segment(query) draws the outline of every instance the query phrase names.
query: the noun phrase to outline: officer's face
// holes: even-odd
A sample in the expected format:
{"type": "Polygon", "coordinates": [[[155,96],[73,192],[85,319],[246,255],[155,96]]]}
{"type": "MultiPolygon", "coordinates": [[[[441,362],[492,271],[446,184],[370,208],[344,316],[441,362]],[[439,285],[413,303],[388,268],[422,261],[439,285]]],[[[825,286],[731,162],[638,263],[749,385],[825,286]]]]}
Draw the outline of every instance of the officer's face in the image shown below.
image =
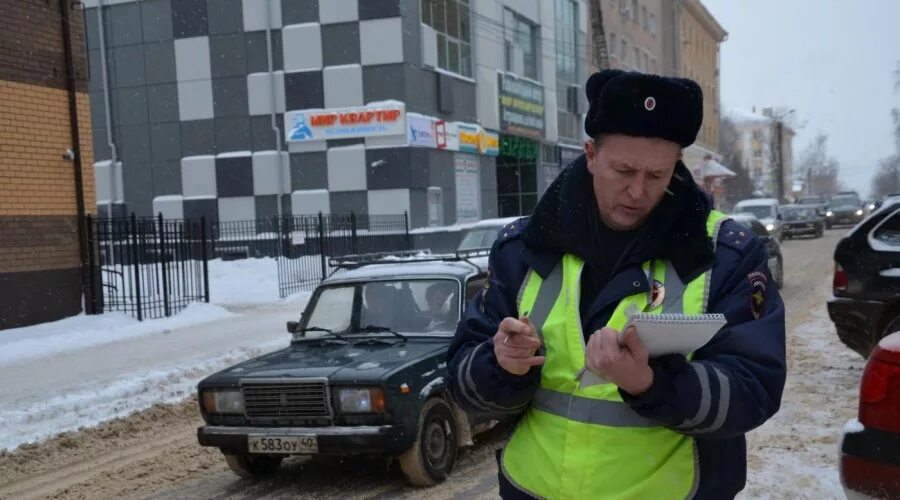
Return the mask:
{"type": "Polygon", "coordinates": [[[594,191],[602,220],[611,229],[623,231],[639,228],[662,199],[673,175],[675,165],[680,156],[680,148],[678,144],[661,139],[633,137],[624,135],[604,135],[599,147],[592,141],[588,141],[585,145],[588,168],[593,177],[594,191]]]}

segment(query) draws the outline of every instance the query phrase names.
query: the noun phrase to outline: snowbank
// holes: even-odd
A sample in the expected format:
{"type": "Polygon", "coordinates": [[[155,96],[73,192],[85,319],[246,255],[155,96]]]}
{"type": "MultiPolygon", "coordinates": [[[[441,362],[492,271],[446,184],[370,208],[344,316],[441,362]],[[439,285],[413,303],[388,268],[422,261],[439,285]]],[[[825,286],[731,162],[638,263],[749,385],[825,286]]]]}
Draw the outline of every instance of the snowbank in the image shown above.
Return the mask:
{"type": "Polygon", "coordinates": [[[220,259],[212,259],[208,263],[210,286],[210,302],[214,304],[238,304],[275,302],[281,300],[279,296],[278,267],[276,259],[269,257],[265,258],[253,258],[230,261],[224,261],[220,259]]]}
{"type": "Polygon", "coordinates": [[[192,303],[175,316],[141,322],[124,313],[108,313],[100,315],[79,315],[53,322],[13,329],[5,330],[0,338],[0,366],[28,360],[46,357],[63,352],[84,349],[103,344],[146,335],[165,333],[171,330],[195,325],[233,316],[231,312],[219,306],[203,303],[192,303]]]}
{"type": "Polygon", "coordinates": [[[859,433],[864,431],[865,429],[864,425],[860,423],[858,419],[854,418],[847,422],[844,426],[844,434],[859,433]]]}

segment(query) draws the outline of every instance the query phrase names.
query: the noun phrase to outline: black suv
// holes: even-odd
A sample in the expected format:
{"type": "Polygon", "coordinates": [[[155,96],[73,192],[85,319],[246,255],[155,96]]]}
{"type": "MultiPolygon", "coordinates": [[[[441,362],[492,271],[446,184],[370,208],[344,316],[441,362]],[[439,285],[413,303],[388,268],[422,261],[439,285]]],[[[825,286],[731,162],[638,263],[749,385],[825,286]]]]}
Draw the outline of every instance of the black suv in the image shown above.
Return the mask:
{"type": "Polygon", "coordinates": [[[346,257],[331,263],[338,270],[315,290],[299,322],[287,323],[293,340],[287,348],[243,362],[204,379],[198,385],[200,408],[206,425],[197,430],[200,445],[220,448],[230,468],[241,477],[254,477],[275,472],[286,455],[381,455],[397,457],[408,480],[415,485],[431,485],[443,480],[453,468],[459,446],[471,445],[475,425],[487,424],[457,408],[447,390],[446,353],[468,298],[482,289],[487,278],[487,249],[447,256],[399,255],[374,254],[346,257]]]}
{"type": "Polygon", "coordinates": [[[828,302],[829,314],[843,343],[866,358],[881,338],[892,332],[900,330],[900,201],[895,200],[888,203],[855,228],[838,243],[834,253],[835,267],[833,282],[833,297],[828,302]]]}
{"type": "Polygon", "coordinates": [[[829,201],[826,210],[826,219],[825,223],[827,228],[831,228],[838,225],[853,225],[857,224],[863,220],[865,216],[865,211],[862,203],[858,196],[851,194],[839,194],[832,197],[829,201]]]}

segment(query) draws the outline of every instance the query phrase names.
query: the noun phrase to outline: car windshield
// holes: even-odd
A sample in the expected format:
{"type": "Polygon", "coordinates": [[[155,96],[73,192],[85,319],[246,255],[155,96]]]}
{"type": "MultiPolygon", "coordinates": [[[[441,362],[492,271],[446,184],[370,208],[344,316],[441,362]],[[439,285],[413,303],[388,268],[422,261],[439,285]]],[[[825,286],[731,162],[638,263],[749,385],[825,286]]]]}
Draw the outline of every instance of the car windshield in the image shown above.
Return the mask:
{"type": "Polygon", "coordinates": [[[304,329],[308,330],[306,337],[328,335],[328,332],[317,332],[313,329],[324,329],[340,335],[357,336],[380,336],[391,337],[393,332],[409,335],[453,335],[459,320],[459,283],[451,279],[405,279],[403,280],[377,281],[326,286],[314,296],[305,316],[304,329]]]}
{"type": "Polygon", "coordinates": [[[784,208],[783,211],[783,215],[785,220],[798,220],[816,218],[816,211],[811,208],[784,208]]]}
{"type": "Polygon", "coordinates": [[[815,197],[809,197],[807,198],[801,198],[798,200],[798,204],[804,205],[811,204],[818,204],[822,203],[822,202],[821,198],[815,197]]]}
{"type": "Polygon", "coordinates": [[[850,197],[844,198],[832,198],[829,204],[829,208],[836,209],[850,209],[859,207],[860,203],[858,199],[850,197]]]}
{"type": "Polygon", "coordinates": [[[758,219],[773,218],[773,207],[769,205],[756,205],[754,206],[746,206],[738,207],[736,210],[737,213],[743,213],[750,214],[754,216],[758,219]]]}
{"type": "Polygon", "coordinates": [[[490,248],[496,239],[499,228],[480,228],[476,229],[473,229],[467,232],[459,246],[458,250],[468,250],[482,248],[490,248]]]}

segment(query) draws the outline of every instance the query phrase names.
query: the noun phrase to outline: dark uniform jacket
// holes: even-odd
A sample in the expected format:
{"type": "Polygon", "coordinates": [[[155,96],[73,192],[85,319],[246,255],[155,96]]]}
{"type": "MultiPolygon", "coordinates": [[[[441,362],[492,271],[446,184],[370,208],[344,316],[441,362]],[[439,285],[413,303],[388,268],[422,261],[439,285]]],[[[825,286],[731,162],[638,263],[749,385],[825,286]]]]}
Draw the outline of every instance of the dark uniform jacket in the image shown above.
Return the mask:
{"type": "MultiPolygon", "coordinates": [[[[724,313],[729,323],[707,344],[695,352],[691,363],[679,354],[650,359],[655,381],[648,391],[637,398],[621,391],[624,400],[639,414],[697,439],[700,480],[696,498],[731,498],[744,487],[746,475],[746,432],[760,425],[778,411],[786,374],[784,305],[768,269],[766,248],[749,229],[729,219],[722,224],[714,247],[706,232],[706,221],[711,208],[710,200],[696,185],[680,161],[666,196],[620,257],[611,261],[601,256],[603,241],[594,241],[597,212],[590,175],[583,156],[567,167],[539,201],[532,217],[520,219],[502,229],[490,255],[490,278],[485,289],[471,300],[447,355],[451,390],[457,402],[467,410],[516,419],[535,392],[540,380],[540,366],[523,376],[510,375],[497,364],[492,339],[504,317],[517,317],[516,298],[529,268],[546,278],[566,252],[574,254],[586,261],[581,308],[585,336],[605,326],[620,299],[649,290],[650,284],[640,265],[650,259],[669,260],[684,283],[712,269],[708,313],[724,313]]],[[[506,499],[523,496],[501,477],[501,493],[506,499]]]]}

